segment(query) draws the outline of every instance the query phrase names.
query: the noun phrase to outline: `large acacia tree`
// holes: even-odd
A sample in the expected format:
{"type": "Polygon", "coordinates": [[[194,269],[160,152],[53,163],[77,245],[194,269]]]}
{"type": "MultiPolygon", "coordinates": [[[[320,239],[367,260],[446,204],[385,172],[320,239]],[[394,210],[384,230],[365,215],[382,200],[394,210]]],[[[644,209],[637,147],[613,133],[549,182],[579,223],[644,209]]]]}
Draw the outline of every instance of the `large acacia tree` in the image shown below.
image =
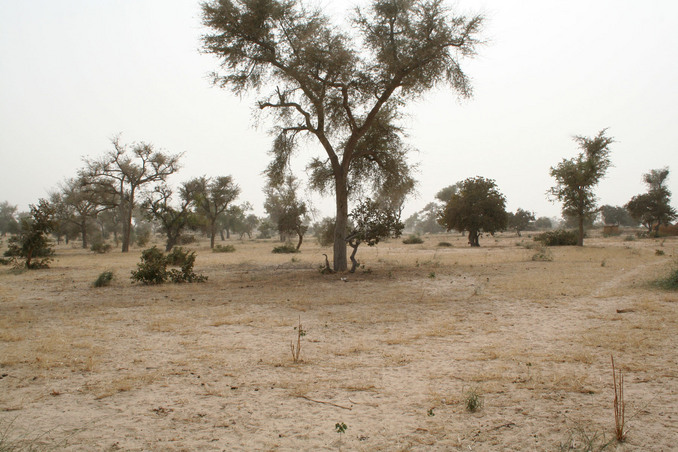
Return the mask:
{"type": "Polygon", "coordinates": [[[470,81],[460,67],[460,58],[475,55],[482,17],[454,16],[441,0],[372,0],[366,9],[356,8],[351,30],[341,31],[318,9],[308,9],[298,0],[211,0],[203,4],[203,23],[213,31],[203,37],[204,50],[220,58],[223,72],[215,75],[215,82],[223,87],[229,87],[239,94],[247,91],[268,89],[270,94],[259,101],[260,110],[272,112],[277,124],[268,175],[273,179],[282,180],[291,157],[301,138],[310,136],[323,150],[309,164],[312,186],[322,191],[334,191],[336,210],[336,223],[334,237],[334,269],[341,272],[347,269],[346,235],[349,197],[364,198],[366,189],[385,192],[396,188],[402,192],[401,182],[411,187],[411,175],[399,126],[400,110],[404,103],[428,91],[438,84],[447,83],[463,97],[471,95],[470,81]]]}
{"type": "Polygon", "coordinates": [[[669,168],[655,169],[643,175],[643,179],[648,188],[647,193],[636,195],[625,206],[632,217],[640,222],[647,227],[649,232],[657,232],[661,224],[667,224],[678,216],[675,209],[671,206],[670,201],[671,193],[665,184],[669,174],[669,168]]]}
{"type": "Polygon", "coordinates": [[[574,137],[575,141],[583,151],[577,157],[570,159],[563,159],[557,166],[550,168],[550,175],[556,179],[556,185],[547,192],[553,199],[563,202],[562,213],[567,217],[576,219],[578,226],[578,246],[583,246],[584,230],[585,221],[597,213],[597,199],[593,191],[595,187],[604,176],[611,165],[609,145],[614,142],[613,138],[605,136],[606,129],[602,129],[594,138],[579,136],[574,137]]]}

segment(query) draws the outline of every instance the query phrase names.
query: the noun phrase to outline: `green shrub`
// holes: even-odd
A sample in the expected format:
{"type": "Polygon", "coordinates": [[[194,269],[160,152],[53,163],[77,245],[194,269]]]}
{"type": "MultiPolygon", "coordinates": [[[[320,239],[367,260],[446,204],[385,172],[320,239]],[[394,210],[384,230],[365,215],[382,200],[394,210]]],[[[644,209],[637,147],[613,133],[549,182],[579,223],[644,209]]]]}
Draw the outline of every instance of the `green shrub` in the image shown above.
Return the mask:
{"type": "Polygon", "coordinates": [[[452,247],[453,245],[451,243],[442,241],[444,242],[439,242],[437,246],[440,247],[452,247]]]}
{"type": "Polygon", "coordinates": [[[280,254],[284,254],[299,253],[300,251],[296,249],[294,245],[290,243],[286,243],[286,244],[274,247],[272,251],[272,253],[280,254]]]}
{"type": "Polygon", "coordinates": [[[424,243],[424,241],[420,236],[416,235],[410,235],[402,241],[405,244],[419,244],[424,243]]]}
{"type": "Polygon", "coordinates": [[[549,231],[539,234],[534,237],[534,240],[540,242],[545,246],[573,246],[577,245],[578,237],[578,232],[560,229],[553,231],[549,231]]]}
{"type": "Polygon", "coordinates": [[[678,261],[674,264],[673,268],[668,276],[655,282],[655,285],[662,289],[667,290],[674,291],[678,291],[678,261]]]}
{"type": "Polygon", "coordinates": [[[235,252],[235,247],[232,245],[216,245],[212,250],[212,252],[217,253],[226,253],[235,252]]]}
{"type": "Polygon", "coordinates": [[[91,245],[90,250],[93,252],[101,254],[107,253],[111,251],[112,249],[112,245],[107,243],[101,242],[96,242],[91,245]]]}
{"type": "Polygon", "coordinates": [[[131,280],[145,284],[160,284],[170,281],[177,283],[184,283],[203,282],[207,280],[206,276],[197,274],[193,272],[193,268],[196,257],[195,252],[190,252],[179,247],[174,248],[171,253],[166,256],[155,246],[142,252],[141,261],[137,266],[137,270],[132,272],[131,280]],[[167,270],[168,266],[177,266],[181,268],[167,270]]]}
{"type": "Polygon", "coordinates": [[[540,246],[537,250],[537,251],[532,257],[532,261],[536,261],[547,262],[553,261],[553,255],[551,251],[547,248],[543,246],[540,246]]]}
{"type": "Polygon", "coordinates": [[[93,284],[95,288],[96,287],[100,287],[109,286],[111,283],[113,279],[114,275],[112,271],[104,271],[104,272],[100,274],[93,284]]]}

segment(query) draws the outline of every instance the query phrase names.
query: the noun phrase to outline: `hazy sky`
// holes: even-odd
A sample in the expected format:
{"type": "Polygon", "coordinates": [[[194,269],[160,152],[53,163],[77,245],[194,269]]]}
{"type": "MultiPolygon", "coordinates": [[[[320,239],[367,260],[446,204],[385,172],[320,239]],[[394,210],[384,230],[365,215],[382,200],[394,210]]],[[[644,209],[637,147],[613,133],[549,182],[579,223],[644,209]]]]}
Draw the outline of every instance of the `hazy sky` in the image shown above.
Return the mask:
{"type": "MultiPolygon", "coordinates": [[[[475,175],[493,178],[507,198],[509,211],[523,207],[541,216],[560,216],[560,205],[549,202],[544,194],[553,183],[548,168],[579,152],[572,135],[593,136],[604,127],[618,141],[611,146],[613,166],[597,191],[602,204],[623,205],[634,195],[645,191],[641,175],[651,169],[669,166],[673,205],[678,205],[678,37],[678,2],[667,0],[630,1],[624,0],[459,0],[453,3],[460,12],[482,12],[487,18],[483,36],[487,42],[476,59],[465,61],[463,67],[473,81],[475,97],[460,102],[449,89],[439,89],[408,107],[408,142],[419,151],[411,156],[419,165],[419,194],[405,205],[407,216],[431,201],[438,189],[475,175]]],[[[182,170],[170,181],[175,184],[199,175],[232,175],[243,190],[239,201],[251,201],[257,214],[263,214],[262,173],[268,161],[271,122],[254,118],[254,97],[239,98],[224,90],[212,86],[208,74],[219,66],[213,57],[199,53],[202,30],[199,3],[194,0],[0,0],[0,201],[6,200],[24,210],[82,167],[82,156],[96,157],[111,149],[110,137],[122,132],[122,142],[146,141],[170,153],[185,153],[182,170]]],[[[319,2],[341,22],[353,5],[365,5],[365,1],[324,1],[319,2]]],[[[324,215],[333,215],[333,201],[307,192],[324,215]]]]}

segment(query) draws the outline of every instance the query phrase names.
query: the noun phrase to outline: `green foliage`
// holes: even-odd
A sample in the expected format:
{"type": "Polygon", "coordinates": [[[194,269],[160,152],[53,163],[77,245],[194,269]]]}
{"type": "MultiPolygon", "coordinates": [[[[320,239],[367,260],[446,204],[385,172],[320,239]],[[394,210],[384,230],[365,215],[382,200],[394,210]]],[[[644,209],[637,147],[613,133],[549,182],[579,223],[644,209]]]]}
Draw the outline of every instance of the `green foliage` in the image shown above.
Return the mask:
{"type": "Polygon", "coordinates": [[[420,244],[424,243],[424,241],[420,236],[416,235],[409,235],[408,237],[402,240],[403,245],[404,244],[420,244]]]}
{"type": "Polygon", "coordinates": [[[535,221],[535,217],[534,213],[525,210],[519,207],[515,213],[508,213],[508,218],[507,227],[516,231],[516,232],[520,237],[520,232],[528,229],[533,221],[535,221]]]}
{"type": "Polygon", "coordinates": [[[634,220],[627,209],[624,207],[619,206],[603,205],[600,209],[603,221],[605,225],[613,225],[633,227],[638,226],[638,221],[634,220]]]}
{"type": "Polygon", "coordinates": [[[287,254],[298,253],[300,252],[293,244],[289,243],[285,243],[285,244],[277,246],[273,248],[272,253],[279,254],[287,254]]]}
{"type": "Polygon", "coordinates": [[[442,241],[444,242],[440,242],[436,245],[439,247],[452,247],[453,245],[449,242],[448,242],[442,241]]]}
{"type": "Polygon", "coordinates": [[[532,261],[536,261],[547,262],[553,261],[553,254],[549,249],[544,246],[540,246],[542,247],[537,248],[537,252],[532,256],[532,261]]]}
{"type": "Polygon", "coordinates": [[[185,189],[190,195],[197,214],[203,218],[210,238],[210,247],[213,248],[217,231],[217,221],[222,214],[227,210],[231,202],[235,200],[240,193],[240,189],[231,176],[222,176],[214,178],[208,178],[203,176],[190,180],[184,184],[185,189]]]}
{"type": "Polygon", "coordinates": [[[344,434],[348,428],[346,424],[342,422],[335,424],[335,431],[340,434],[344,434]]]}
{"type": "Polygon", "coordinates": [[[592,217],[597,211],[596,198],[593,189],[604,176],[611,164],[609,146],[615,141],[610,137],[605,136],[606,129],[602,129],[596,137],[592,138],[577,136],[574,139],[583,151],[575,158],[568,160],[564,159],[556,166],[550,168],[550,175],[556,179],[556,186],[552,187],[548,192],[552,199],[562,202],[562,212],[565,217],[576,218],[579,224],[579,235],[577,245],[583,245],[583,225],[585,220],[592,217]]]}
{"type": "Polygon", "coordinates": [[[169,255],[165,256],[156,246],[142,251],[141,261],[137,266],[137,270],[132,272],[131,280],[149,285],[152,284],[160,284],[170,281],[177,283],[184,283],[203,282],[207,280],[207,276],[198,275],[193,272],[193,268],[196,257],[195,252],[184,251],[181,247],[175,247],[169,255]],[[177,266],[181,269],[167,269],[168,266],[177,266]]]}
{"type": "Polygon", "coordinates": [[[55,224],[54,216],[55,210],[53,206],[45,199],[41,199],[38,204],[30,206],[30,217],[22,218],[20,224],[20,228],[18,234],[10,238],[8,242],[8,248],[4,255],[7,257],[12,257],[24,259],[24,266],[28,269],[35,269],[48,268],[51,257],[54,253],[50,245],[47,234],[54,230],[55,224]]]}
{"type": "Polygon", "coordinates": [[[534,237],[534,240],[540,242],[545,246],[576,246],[578,243],[578,232],[560,229],[553,231],[549,231],[539,234],[534,237]]]}
{"type": "Polygon", "coordinates": [[[302,243],[304,234],[307,232],[308,228],[306,221],[307,208],[306,203],[297,198],[297,194],[299,191],[299,184],[294,176],[287,174],[282,181],[278,183],[275,179],[271,179],[265,191],[266,195],[264,206],[271,219],[277,224],[277,230],[281,236],[297,235],[299,239],[297,246],[298,250],[302,243]]]}
{"type": "Polygon", "coordinates": [[[232,245],[215,245],[215,246],[212,250],[212,252],[217,253],[228,253],[235,252],[236,248],[232,245]]]}
{"type": "Polygon", "coordinates": [[[540,217],[535,220],[534,225],[535,229],[551,229],[553,226],[551,220],[547,217],[540,217]]]}
{"type": "Polygon", "coordinates": [[[494,180],[479,177],[469,178],[456,184],[457,190],[452,193],[439,218],[438,222],[449,230],[468,231],[469,242],[470,246],[479,246],[479,238],[481,231],[493,234],[506,228],[508,219],[505,207],[506,199],[499,191],[494,180]]]}
{"type": "Polygon", "coordinates": [[[108,286],[110,285],[114,277],[114,273],[111,271],[103,271],[98,277],[93,284],[97,288],[101,287],[108,286]]]}
{"type": "Polygon", "coordinates": [[[659,280],[655,282],[656,286],[662,289],[672,291],[678,291],[678,261],[675,261],[672,269],[670,269],[669,273],[666,277],[659,280]]]}
{"type": "Polygon", "coordinates": [[[90,250],[93,252],[100,254],[104,254],[110,252],[112,248],[112,245],[104,242],[98,241],[100,242],[95,242],[90,246],[90,250]]]}

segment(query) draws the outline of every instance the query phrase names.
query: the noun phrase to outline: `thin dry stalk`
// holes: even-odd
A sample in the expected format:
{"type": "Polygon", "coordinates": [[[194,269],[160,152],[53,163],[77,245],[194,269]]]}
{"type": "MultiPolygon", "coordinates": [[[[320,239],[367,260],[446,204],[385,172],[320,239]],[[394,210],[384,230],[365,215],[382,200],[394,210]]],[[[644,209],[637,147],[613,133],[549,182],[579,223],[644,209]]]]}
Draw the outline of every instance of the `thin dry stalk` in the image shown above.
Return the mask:
{"type": "Polygon", "coordinates": [[[624,382],[622,370],[616,371],[613,356],[611,356],[613,375],[613,381],[615,394],[614,401],[615,434],[618,441],[624,441],[626,436],[625,425],[625,407],[623,387],[623,382],[624,382]]]}
{"type": "Polygon", "coordinates": [[[301,343],[301,337],[305,335],[305,331],[302,329],[302,325],[300,321],[300,315],[299,317],[298,327],[294,328],[297,330],[297,340],[296,347],[292,340],[290,344],[293,361],[295,364],[299,362],[300,357],[301,343]]]}

